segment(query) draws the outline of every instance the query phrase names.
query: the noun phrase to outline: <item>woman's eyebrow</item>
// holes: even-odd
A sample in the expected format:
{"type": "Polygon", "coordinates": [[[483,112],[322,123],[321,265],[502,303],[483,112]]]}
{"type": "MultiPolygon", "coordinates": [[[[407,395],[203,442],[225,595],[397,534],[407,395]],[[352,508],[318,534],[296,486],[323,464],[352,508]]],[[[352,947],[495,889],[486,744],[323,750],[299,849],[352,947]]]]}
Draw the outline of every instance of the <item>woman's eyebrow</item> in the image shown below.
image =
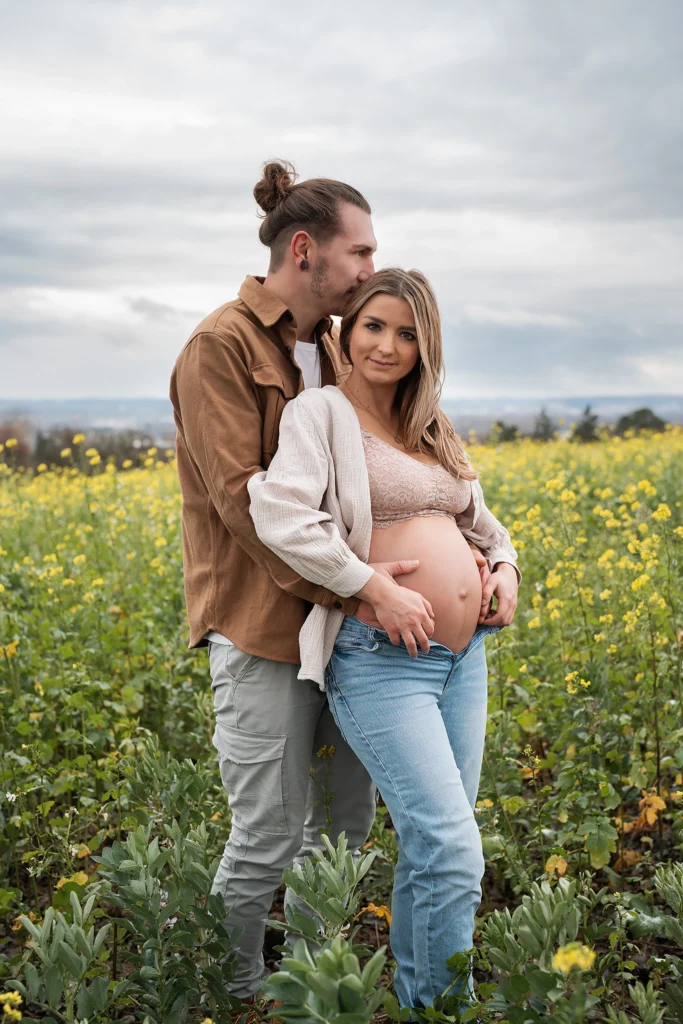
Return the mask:
{"type": "MultiPolygon", "coordinates": [[[[369,320],[377,323],[381,325],[386,326],[386,322],[380,318],[374,315],[366,314],[364,318],[365,320],[369,320]]],[[[400,325],[399,330],[409,331],[410,332],[415,333],[416,329],[414,325],[412,326],[400,325]]]]}

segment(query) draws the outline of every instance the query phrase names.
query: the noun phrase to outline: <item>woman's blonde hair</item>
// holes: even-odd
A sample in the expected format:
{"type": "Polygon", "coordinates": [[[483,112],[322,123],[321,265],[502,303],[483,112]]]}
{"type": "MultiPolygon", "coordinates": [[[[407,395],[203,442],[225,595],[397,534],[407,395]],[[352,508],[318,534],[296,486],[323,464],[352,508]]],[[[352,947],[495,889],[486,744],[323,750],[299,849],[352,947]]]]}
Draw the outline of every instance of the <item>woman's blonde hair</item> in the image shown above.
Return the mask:
{"type": "Polygon", "coordinates": [[[352,330],[363,307],[375,294],[386,294],[407,301],[413,312],[416,328],[419,357],[411,372],[399,381],[395,402],[399,415],[400,431],[406,449],[431,455],[455,477],[470,480],[478,479],[451,422],[439,405],[443,385],[444,371],[440,317],[436,298],[426,277],[417,270],[406,271],[399,268],[388,268],[379,271],[361,285],[351,299],[342,319],[340,338],[341,349],[346,359],[351,363],[350,342],[352,330]]]}

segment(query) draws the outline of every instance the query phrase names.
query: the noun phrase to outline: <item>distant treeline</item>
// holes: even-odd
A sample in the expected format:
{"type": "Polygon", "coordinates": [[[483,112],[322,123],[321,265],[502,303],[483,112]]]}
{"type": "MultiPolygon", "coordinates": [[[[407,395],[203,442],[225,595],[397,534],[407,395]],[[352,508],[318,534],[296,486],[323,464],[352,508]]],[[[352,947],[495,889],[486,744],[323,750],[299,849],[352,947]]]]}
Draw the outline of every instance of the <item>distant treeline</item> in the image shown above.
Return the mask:
{"type": "Polygon", "coordinates": [[[580,419],[567,430],[564,425],[554,421],[543,407],[532,429],[528,434],[523,434],[517,425],[498,420],[493,424],[487,436],[487,441],[496,443],[513,441],[525,436],[541,442],[546,442],[561,436],[578,443],[596,442],[606,435],[624,436],[646,431],[661,432],[666,429],[668,423],[647,407],[637,409],[620,417],[616,424],[612,425],[599,422],[599,416],[592,412],[591,405],[586,405],[580,419]]]}
{"type": "MultiPolygon", "coordinates": [[[[32,469],[75,464],[82,468],[99,467],[111,462],[124,469],[136,467],[150,460],[167,460],[175,455],[173,445],[161,444],[148,433],[130,429],[116,432],[90,431],[86,433],[72,427],[59,427],[47,432],[39,430],[31,437],[26,421],[0,423],[0,458],[14,465],[32,469]]],[[[476,437],[478,442],[497,444],[529,437],[540,442],[545,442],[561,437],[580,443],[594,442],[607,435],[623,436],[645,430],[661,433],[668,424],[649,408],[641,408],[623,416],[613,425],[599,422],[599,416],[587,404],[580,419],[568,428],[563,423],[554,421],[543,407],[531,431],[524,434],[517,425],[499,420],[494,423],[485,437],[476,437]]]]}

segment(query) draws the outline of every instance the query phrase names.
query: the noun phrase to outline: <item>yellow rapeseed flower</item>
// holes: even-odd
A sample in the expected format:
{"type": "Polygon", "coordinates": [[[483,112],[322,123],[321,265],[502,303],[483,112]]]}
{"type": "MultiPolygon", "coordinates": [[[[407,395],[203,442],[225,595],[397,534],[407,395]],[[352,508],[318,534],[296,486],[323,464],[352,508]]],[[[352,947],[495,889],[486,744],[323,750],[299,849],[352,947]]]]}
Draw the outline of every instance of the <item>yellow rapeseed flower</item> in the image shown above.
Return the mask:
{"type": "Polygon", "coordinates": [[[62,449],[60,453],[60,457],[65,458],[72,454],[71,453],[72,449],[69,447],[65,447],[67,448],[62,449]]]}
{"type": "Polygon", "coordinates": [[[86,560],[86,554],[80,554],[75,556],[73,560],[73,564],[78,565],[83,564],[86,560]]]}
{"type": "Polygon", "coordinates": [[[9,449],[14,447],[17,446],[18,442],[16,438],[11,438],[6,440],[5,445],[6,448],[9,449]]]}
{"type": "Polygon", "coordinates": [[[655,511],[652,512],[651,518],[656,520],[661,521],[671,518],[672,513],[669,507],[666,503],[660,503],[655,511]]]}
{"type": "Polygon", "coordinates": [[[527,625],[529,629],[540,628],[541,624],[540,618],[538,616],[533,619],[529,621],[527,625]]]}
{"type": "Polygon", "coordinates": [[[122,464],[122,468],[125,468],[123,469],[129,468],[133,465],[132,460],[128,459],[125,459],[122,464]]]}
{"type": "Polygon", "coordinates": [[[575,968],[579,970],[587,970],[591,968],[596,958],[596,953],[588,947],[578,942],[571,942],[559,948],[554,955],[552,963],[553,968],[567,975],[575,968]]]}
{"type": "Polygon", "coordinates": [[[85,439],[85,435],[82,433],[78,433],[74,435],[72,440],[72,444],[78,444],[82,443],[85,439]]]}

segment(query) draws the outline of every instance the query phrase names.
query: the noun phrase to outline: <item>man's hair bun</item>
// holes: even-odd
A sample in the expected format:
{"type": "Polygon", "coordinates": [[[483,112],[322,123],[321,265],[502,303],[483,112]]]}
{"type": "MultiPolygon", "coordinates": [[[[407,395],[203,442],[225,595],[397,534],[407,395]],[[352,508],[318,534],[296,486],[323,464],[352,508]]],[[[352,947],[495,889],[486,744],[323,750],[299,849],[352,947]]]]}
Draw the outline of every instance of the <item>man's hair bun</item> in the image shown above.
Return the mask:
{"type": "Polygon", "coordinates": [[[254,198],[261,209],[267,214],[273,210],[285,198],[289,195],[295,183],[297,176],[296,172],[292,164],[286,161],[273,160],[265,163],[263,167],[262,177],[253,190],[254,198]]]}

